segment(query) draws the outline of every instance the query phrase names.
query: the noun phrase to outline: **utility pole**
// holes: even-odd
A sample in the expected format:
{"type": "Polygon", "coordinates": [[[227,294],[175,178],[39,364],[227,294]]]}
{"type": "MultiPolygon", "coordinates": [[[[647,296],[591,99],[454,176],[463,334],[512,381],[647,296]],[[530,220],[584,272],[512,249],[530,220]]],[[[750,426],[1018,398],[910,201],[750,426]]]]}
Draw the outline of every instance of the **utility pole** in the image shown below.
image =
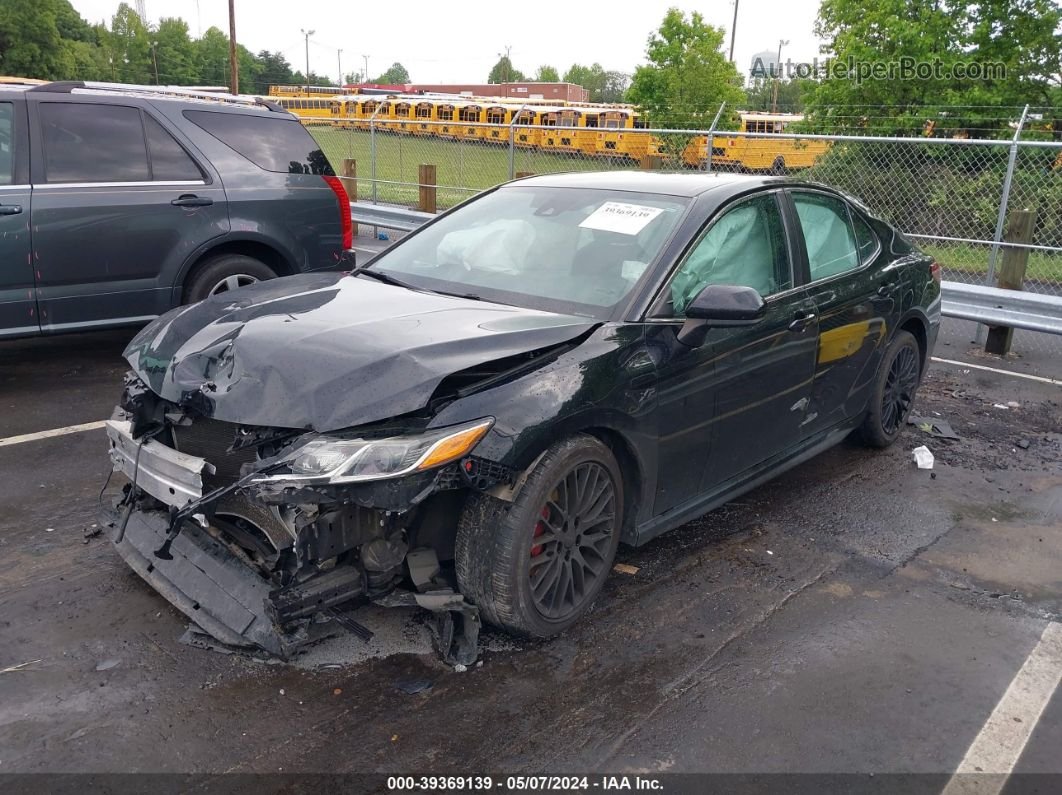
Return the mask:
{"type": "Polygon", "coordinates": [[[341,88],[344,84],[344,82],[341,61],[341,56],[344,49],[337,49],[337,54],[338,84],[341,88]]]}
{"type": "Polygon", "coordinates": [[[305,71],[304,75],[306,83],[306,89],[309,90],[309,77],[310,73],[309,66],[309,50],[308,45],[310,36],[314,35],[315,30],[310,30],[300,29],[300,32],[305,36],[305,71]]]}
{"type": "Polygon", "coordinates": [[[239,94],[238,68],[237,49],[235,19],[234,0],[229,0],[228,4],[229,12],[229,49],[230,71],[230,93],[234,95],[239,94]]]}
{"type": "Polygon", "coordinates": [[[782,47],[789,44],[789,40],[781,40],[780,38],[779,43],[777,61],[777,73],[774,78],[772,97],[772,113],[777,113],[778,87],[783,73],[781,57],[782,47]]]}
{"type": "Polygon", "coordinates": [[[729,53],[729,59],[732,63],[734,59],[734,51],[736,32],[739,4],[739,0],[734,0],[734,14],[731,32],[731,37],[729,53]]]}
{"type": "Polygon", "coordinates": [[[156,50],[158,42],[153,40],[151,43],[151,47],[154,69],[156,85],[160,85],[159,78],[158,66],[156,50]]]}
{"type": "Polygon", "coordinates": [[[364,71],[362,77],[362,83],[368,83],[369,81],[368,63],[369,55],[363,55],[364,63],[364,71]]]}

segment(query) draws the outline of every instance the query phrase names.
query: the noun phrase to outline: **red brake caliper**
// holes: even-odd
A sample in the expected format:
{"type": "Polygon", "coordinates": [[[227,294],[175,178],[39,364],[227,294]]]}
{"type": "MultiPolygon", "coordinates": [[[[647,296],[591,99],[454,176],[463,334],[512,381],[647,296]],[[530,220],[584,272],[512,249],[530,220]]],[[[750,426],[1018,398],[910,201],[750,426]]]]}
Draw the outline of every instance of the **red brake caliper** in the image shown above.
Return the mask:
{"type": "MultiPolygon", "coordinates": [[[[536,523],[533,535],[535,539],[545,534],[546,530],[545,523],[541,520],[536,523]]],[[[541,553],[543,548],[542,544],[537,544],[532,546],[530,554],[532,558],[541,553]]],[[[543,506],[541,513],[542,519],[548,519],[549,515],[549,511],[548,506],[543,506]]]]}

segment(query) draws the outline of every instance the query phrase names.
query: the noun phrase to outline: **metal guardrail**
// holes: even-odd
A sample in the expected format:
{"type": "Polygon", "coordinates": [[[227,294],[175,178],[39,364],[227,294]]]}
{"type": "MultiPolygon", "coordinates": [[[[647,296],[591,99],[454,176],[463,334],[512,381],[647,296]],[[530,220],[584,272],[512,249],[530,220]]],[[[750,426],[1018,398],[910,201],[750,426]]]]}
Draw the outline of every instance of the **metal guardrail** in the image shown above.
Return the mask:
{"type": "Polygon", "coordinates": [[[359,202],[351,202],[352,218],[354,223],[408,232],[416,229],[436,216],[432,214],[402,207],[359,202]]]}
{"type": "Polygon", "coordinates": [[[942,286],[942,312],[943,316],[976,321],[988,325],[1022,329],[1062,335],[1062,296],[1042,294],[948,281],[943,281],[942,286]]]}

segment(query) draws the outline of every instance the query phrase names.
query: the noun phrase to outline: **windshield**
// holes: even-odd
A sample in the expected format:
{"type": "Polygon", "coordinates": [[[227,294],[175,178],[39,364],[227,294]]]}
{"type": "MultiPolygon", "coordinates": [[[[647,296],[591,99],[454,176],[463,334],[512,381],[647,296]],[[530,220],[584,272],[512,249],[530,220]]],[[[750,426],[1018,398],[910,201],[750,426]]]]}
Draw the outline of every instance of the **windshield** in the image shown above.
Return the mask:
{"type": "Polygon", "coordinates": [[[626,296],[657,256],[688,204],[678,197],[622,191],[514,186],[494,191],[462,207],[375,259],[370,268],[391,275],[411,286],[524,307],[603,318],[626,296]]]}

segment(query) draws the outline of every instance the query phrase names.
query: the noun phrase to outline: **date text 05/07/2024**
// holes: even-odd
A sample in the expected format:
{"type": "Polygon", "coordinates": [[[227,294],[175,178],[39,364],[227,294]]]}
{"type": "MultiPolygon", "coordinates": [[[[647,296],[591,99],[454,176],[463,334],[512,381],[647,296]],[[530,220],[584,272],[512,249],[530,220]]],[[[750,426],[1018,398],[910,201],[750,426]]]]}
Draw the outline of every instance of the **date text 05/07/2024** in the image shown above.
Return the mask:
{"type": "Polygon", "coordinates": [[[533,775],[496,776],[456,775],[428,776],[390,776],[387,780],[387,791],[396,793],[444,791],[449,792],[479,792],[490,791],[513,792],[536,792],[601,791],[663,791],[663,785],[659,778],[633,775],[567,776],[533,775]]]}

